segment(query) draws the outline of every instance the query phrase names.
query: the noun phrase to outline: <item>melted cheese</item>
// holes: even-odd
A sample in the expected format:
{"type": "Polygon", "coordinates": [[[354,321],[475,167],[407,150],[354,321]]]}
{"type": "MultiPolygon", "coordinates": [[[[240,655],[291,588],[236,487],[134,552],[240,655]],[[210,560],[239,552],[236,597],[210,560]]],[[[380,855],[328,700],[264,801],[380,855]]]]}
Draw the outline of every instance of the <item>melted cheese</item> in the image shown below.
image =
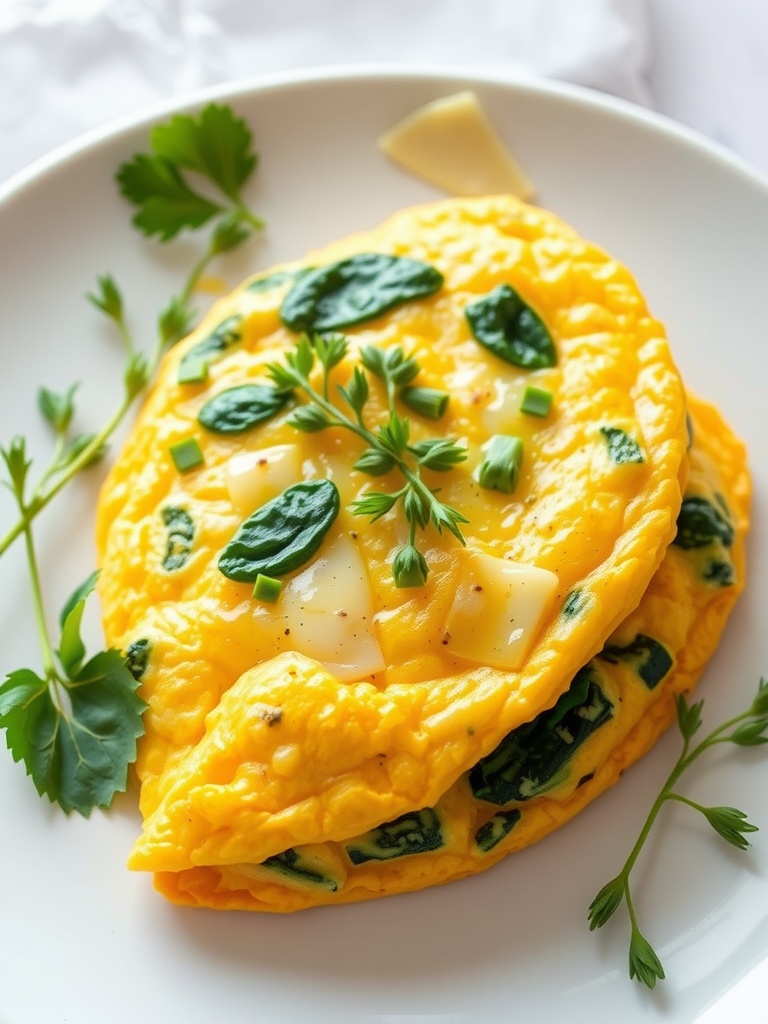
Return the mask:
{"type": "Polygon", "coordinates": [[[523,663],[550,609],[558,587],[558,578],[553,572],[476,552],[469,552],[463,560],[460,582],[446,622],[446,645],[453,653],[479,663],[505,669],[518,669],[523,663]]]}

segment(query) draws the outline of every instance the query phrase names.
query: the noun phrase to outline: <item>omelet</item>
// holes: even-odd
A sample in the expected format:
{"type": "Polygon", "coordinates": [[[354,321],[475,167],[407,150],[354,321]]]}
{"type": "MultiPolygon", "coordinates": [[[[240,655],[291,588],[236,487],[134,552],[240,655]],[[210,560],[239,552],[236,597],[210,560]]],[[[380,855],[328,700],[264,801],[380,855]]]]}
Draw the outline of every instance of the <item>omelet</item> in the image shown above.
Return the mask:
{"type": "MultiPolygon", "coordinates": [[[[534,843],[571,818],[608,787],[653,744],[675,715],[674,695],[689,694],[715,648],[745,581],[744,539],[748,525],[750,486],[744,449],[713,406],[691,396],[690,407],[696,440],[691,453],[691,471],[675,537],[639,605],[608,639],[601,651],[576,673],[567,692],[553,706],[506,736],[497,748],[467,771],[432,807],[421,808],[344,841],[291,848],[261,864],[226,864],[158,874],[157,888],[175,902],[227,908],[291,911],[315,905],[357,901],[442,883],[487,869],[510,853],[534,843]]],[[[213,722],[198,756],[221,759],[216,726],[213,722]]],[[[189,805],[177,808],[180,815],[190,811],[189,805]]]]}
{"type": "MultiPolygon", "coordinates": [[[[657,640],[675,663],[649,703],[629,694],[644,661],[663,658],[623,632],[640,605],[677,587],[699,594],[673,560],[681,520],[699,485],[708,496],[712,477],[696,469],[697,451],[724,470],[703,441],[691,450],[684,388],[664,335],[628,270],[551,214],[506,195],[439,202],[403,211],[384,224],[253,278],[213,308],[197,331],[167,355],[154,390],[101,492],[97,527],[105,628],[109,642],[125,650],[149,706],[137,763],[144,825],[129,866],[155,872],[160,888],[173,899],[213,906],[284,910],[417,888],[481,869],[563,821],[612,780],[610,765],[653,741],[667,719],[672,693],[689,687],[711,648],[685,672],[678,634],[657,640]],[[481,776],[520,735],[557,733],[552,717],[601,722],[561,780],[559,768],[521,811],[521,795],[489,800],[481,776]]],[[[730,579],[723,556],[707,591],[727,593],[715,606],[694,595],[685,636],[703,616],[722,622],[740,580],[741,485],[726,476],[716,498],[700,498],[722,521],[719,544],[733,554],[730,579]]],[[[726,429],[699,410],[706,435],[737,451],[726,429]]]]}

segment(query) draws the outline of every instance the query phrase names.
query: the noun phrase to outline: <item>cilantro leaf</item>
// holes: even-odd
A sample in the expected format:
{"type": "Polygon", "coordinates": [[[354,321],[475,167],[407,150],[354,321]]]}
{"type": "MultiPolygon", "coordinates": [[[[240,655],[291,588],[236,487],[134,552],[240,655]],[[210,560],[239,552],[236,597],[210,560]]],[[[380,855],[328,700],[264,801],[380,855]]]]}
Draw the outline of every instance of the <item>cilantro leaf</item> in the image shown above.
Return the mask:
{"type": "Polygon", "coordinates": [[[187,115],[176,115],[167,123],[158,125],[151,131],[150,142],[155,155],[172,164],[199,172],[219,187],[228,196],[238,203],[240,189],[256,167],[257,157],[250,150],[253,138],[244,120],[235,116],[231,108],[211,103],[202,110],[198,118],[187,115]]]}
{"type": "Polygon", "coordinates": [[[117,180],[123,195],[140,210],[133,218],[134,225],[147,235],[157,234],[162,242],[169,241],[185,228],[200,228],[223,209],[220,205],[193,191],[184,180],[174,165],[164,158],[139,153],[129,162],[122,165],[117,173],[117,180]]]}

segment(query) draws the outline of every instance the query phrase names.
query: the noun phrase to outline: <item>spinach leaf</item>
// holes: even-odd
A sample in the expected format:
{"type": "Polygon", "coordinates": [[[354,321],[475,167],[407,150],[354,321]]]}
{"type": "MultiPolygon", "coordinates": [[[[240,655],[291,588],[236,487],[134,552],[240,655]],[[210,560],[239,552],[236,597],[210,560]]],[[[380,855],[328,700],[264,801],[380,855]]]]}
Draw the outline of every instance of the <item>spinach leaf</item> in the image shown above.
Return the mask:
{"type": "Polygon", "coordinates": [[[150,641],[146,638],[139,638],[131,643],[126,650],[125,655],[126,667],[136,681],[140,681],[147,667],[151,648],[150,641]]]}
{"type": "Polygon", "coordinates": [[[600,432],[606,440],[609,458],[616,464],[643,463],[645,458],[638,442],[623,430],[616,427],[601,427],[600,432]]]}
{"type": "Polygon", "coordinates": [[[405,302],[431,295],[443,285],[443,276],[436,268],[409,258],[375,253],[363,253],[311,271],[294,284],[281,305],[281,319],[289,329],[299,332],[325,331],[348,327],[372,319],[405,302]]]}
{"type": "Polygon", "coordinates": [[[465,314],[473,335],[477,341],[500,358],[513,365],[527,369],[535,369],[555,366],[557,361],[555,346],[549,331],[539,316],[511,286],[502,283],[484,297],[466,306],[465,314]]]}
{"type": "Polygon", "coordinates": [[[334,892],[338,890],[338,882],[316,870],[313,866],[303,863],[299,854],[295,849],[289,848],[288,850],[268,858],[260,866],[271,870],[291,881],[303,883],[313,887],[317,887],[334,892]]]}
{"type": "Polygon", "coordinates": [[[706,582],[714,587],[724,587],[733,585],[735,578],[734,568],[732,562],[716,559],[712,559],[702,568],[702,576],[706,582]]]}
{"type": "Polygon", "coordinates": [[[195,344],[184,354],[179,365],[178,373],[182,378],[201,362],[208,362],[220,358],[228,348],[240,341],[242,336],[239,329],[242,318],[238,316],[231,316],[222,321],[209,335],[195,344]]]}
{"type": "Polygon", "coordinates": [[[217,394],[204,404],[198,415],[198,422],[210,432],[222,434],[238,434],[244,432],[276,415],[290,399],[291,393],[267,385],[245,384],[227,389],[217,394]]]}
{"type": "Polygon", "coordinates": [[[478,829],[475,835],[475,841],[479,849],[483,852],[488,852],[500,843],[511,831],[521,818],[521,812],[518,808],[507,811],[502,811],[496,814],[478,829]]]}
{"type": "Polygon", "coordinates": [[[181,569],[187,562],[191,553],[194,536],[194,523],[189,513],[183,508],[175,506],[168,506],[162,509],[162,515],[164,523],[168,530],[168,534],[165,554],[162,561],[162,567],[169,572],[181,569]]]}
{"type": "Polygon", "coordinates": [[[370,831],[346,846],[346,852],[353,864],[357,865],[372,860],[387,860],[413,854],[417,854],[439,849],[444,843],[439,819],[432,808],[426,808],[419,811],[405,814],[370,831]]]}
{"type": "Polygon", "coordinates": [[[677,534],[672,543],[686,550],[708,546],[718,540],[726,547],[730,547],[734,538],[733,528],[713,505],[704,498],[697,496],[689,496],[683,500],[677,523],[677,534]]]}
{"type": "Polygon", "coordinates": [[[255,279],[246,286],[247,290],[258,293],[266,292],[285,284],[295,281],[309,272],[312,268],[303,267],[293,270],[278,271],[265,277],[255,279]]]}
{"type": "Polygon", "coordinates": [[[572,619],[579,615],[584,609],[588,602],[587,596],[579,589],[573,589],[566,597],[561,610],[563,617],[567,619],[572,619]]]}
{"type": "Polygon", "coordinates": [[[632,663],[637,673],[648,688],[653,689],[672,668],[673,660],[665,646],[655,639],[643,634],[638,634],[630,644],[624,646],[606,645],[599,655],[601,659],[615,664],[622,660],[632,663]]]}
{"type": "Polygon", "coordinates": [[[491,753],[477,763],[469,772],[470,785],[475,798],[497,805],[503,805],[513,801],[524,801],[552,789],[562,781],[567,773],[568,764],[578,749],[598,728],[612,717],[612,705],[595,681],[590,663],[577,673],[568,691],[560,697],[554,707],[541,713],[532,721],[509,733],[491,753]]]}
{"type": "Polygon", "coordinates": [[[308,561],[319,547],[339,512],[340,498],[336,487],[331,480],[312,480],[293,485],[252,514],[241,526],[221,554],[218,565],[223,575],[232,580],[253,583],[258,575],[279,576],[295,570],[308,561]]]}

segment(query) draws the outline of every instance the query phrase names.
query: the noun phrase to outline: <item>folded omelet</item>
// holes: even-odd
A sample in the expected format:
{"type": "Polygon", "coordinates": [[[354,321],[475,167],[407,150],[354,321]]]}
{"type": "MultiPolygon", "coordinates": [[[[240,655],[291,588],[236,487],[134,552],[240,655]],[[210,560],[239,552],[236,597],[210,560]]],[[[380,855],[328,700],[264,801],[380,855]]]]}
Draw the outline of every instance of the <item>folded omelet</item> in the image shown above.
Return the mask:
{"type": "Polygon", "coordinates": [[[480,870],[563,822],[609,784],[668,724],[674,693],[689,690],[713,648],[742,582],[748,489],[743,450],[713,410],[686,398],[662,328],[651,316],[629,271],[548,213],[506,196],[440,202],[402,212],[380,227],[253,278],[214,308],[195,333],[168,354],[155,387],[101,494],[98,528],[105,627],[109,641],[125,650],[149,706],[137,763],[144,828],[129,864],[155,873],[158,887],[174,900],[213,906],[282,911],[415,889],[480,870]],[[410,426],[405,451],[411,466],[441,438],[457,439],[467,459],[421,472],[422,484],[460,514],[460,531],[405,516],[396,505],[374,517],[356,514],[356,503],[403,488],[403,473],[395,463],[365,462],[366,438],[387,426],[390,401],[410,426]],[[326,380],[309,370],[313,389],[337,410],[355,408],[359,432],[310,421],[306,391],[282,388],[274,367],[291,365],[309,338],[317,351],[341,333],[346,340],[326,380]],[[419,372],[404,383],[448,394],[438,413],[383,385],[370,352],[413,361],[419,372]],[[420,546],[428,575],[423,585],[396,586],[392,560],[412,539],[420,546]],[[482,471],[498,438],[518,453],[512,481],[491,483],[482,471]],[[530,388],[552,406],[528,411],[530,388]],[[253,587],[260,572],[271,589],[253,587]]]}

